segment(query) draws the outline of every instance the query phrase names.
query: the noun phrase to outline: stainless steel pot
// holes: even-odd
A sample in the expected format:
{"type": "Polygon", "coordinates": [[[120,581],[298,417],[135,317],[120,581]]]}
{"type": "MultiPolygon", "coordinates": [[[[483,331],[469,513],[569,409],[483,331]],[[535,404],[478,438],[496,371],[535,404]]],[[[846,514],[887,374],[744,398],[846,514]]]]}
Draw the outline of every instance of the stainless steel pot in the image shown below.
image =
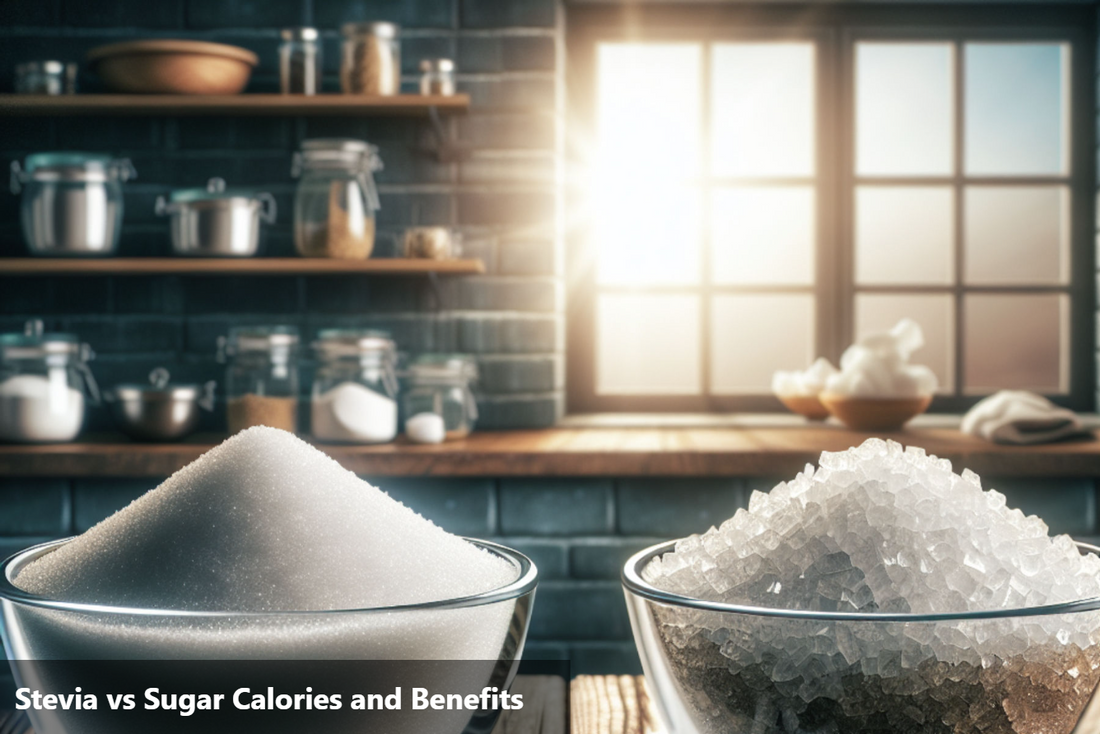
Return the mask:
{"type": "Polygon", "coordinates": [[[11,163],[11,191],[16,194],[22,193],[21,222],[25,240],[32,254],[50,256],[102,256],[114,254],[117,247],[123,212],[122,183],[137,175],[129,159],[115,159],[105,155],[81,153],[39,153],[27,157],[22,167],[17,160],[11,163]]]}
{"type": "Polygon", "coordinates": [[[214,392],[217,384],[212,380],[202,385],[171,385],[169,372],[163,368],[156,368],[149,374],[150,385],[121,384],[107,392],[105,398],[120,429],[134,439],[149,441],[167,441],[181,438],[194,430],[198,422],[200,408],[210,411],[214,409],[214,392]]]}
{"type": "Polygon", "coordinates": [[[156,200],[156,213],[161,216],[169,215],[173,251],[179,255],[217,257],[246,257],[255,255],[258,251],[260,223],[274,224],[276,217],[275,199],[268,193],[258,193],[237,189],[227,189],[224,179],[211,178],[205,189],[186,189],[173,192],[168,200],[161,196],[156,200]]]}

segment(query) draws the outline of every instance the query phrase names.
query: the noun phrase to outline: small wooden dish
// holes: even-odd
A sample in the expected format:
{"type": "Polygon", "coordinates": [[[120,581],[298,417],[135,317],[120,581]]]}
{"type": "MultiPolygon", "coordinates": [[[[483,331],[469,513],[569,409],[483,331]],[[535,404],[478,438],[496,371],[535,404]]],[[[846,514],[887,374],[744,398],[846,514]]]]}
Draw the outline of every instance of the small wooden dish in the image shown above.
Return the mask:
{"type": "Polygon", "coordinates": [[[849,428],[862,431],[884,431],[897,430],[914,417],[926,411],[932,400],[932,395],[901,398],[877,398],[857,397],[823,392],[819,397],[821,402],[831,414],[849,428]]]}
{"type": "Polygon", "coordinates": [[[825,421],[830,415],[830,411],[822,403],[817,395],[777,395],[778,399],[791,411],[812,421],[825,421]]]}
{"type": "Polygon", "coordinates": [[[258,56],[247,49],[225,44],[197,41],[163,39],[131,41],[97,47],[88,52],[88,63],[109,88],[117,92],[151,94],[182,94],[211,95],[238,94],[246,87],[252,70],[259,62],[258,56]]]}

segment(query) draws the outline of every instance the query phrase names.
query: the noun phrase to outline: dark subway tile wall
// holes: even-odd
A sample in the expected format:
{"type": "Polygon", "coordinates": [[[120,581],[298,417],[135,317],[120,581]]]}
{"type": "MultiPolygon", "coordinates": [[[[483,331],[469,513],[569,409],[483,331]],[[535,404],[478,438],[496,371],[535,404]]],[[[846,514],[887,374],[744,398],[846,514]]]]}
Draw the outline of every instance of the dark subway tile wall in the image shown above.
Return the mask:
{"type": "MultiPolygon", "coordinates": [[[[645,480],[580,477],[552,479],[495,478],[373,477],[369,481],[449,532],[494,540],[527,554],[539,568],[540,583],[526,656],[533,658],[570,658],[573,673],[624,673],[640,671],[619,580],[622,566],[631,555],[658,542],[708,530],[746,505],[751,488],[767,490],[776,482],[759,478],[696,479],[654,478],[645,480]]],[[[123,507],[157,483],[157,479],[8,479],[0,479],[0,552],[4,557],[26,546],[85,530],[123,507]]],[[[1100,530],[1097,520],[1097,489],[1093,479],[1069,479],[1038,482],[990,479],[985,484],[1006,492],[1010,503],[1049,521],[1052,531],[1094,541],[1100,530]]]]}
{"type": "MultiPolygon", "coordinates": [[[[426,121],[400,118],[294,117],[175,117],[0,118],[0,158],[5,161],[48,150],[94,150],[132,158],[139,177],[126,185],[121,255],[169,255],[167,220],[155,215],[156,198],[178,187],[202,186],[211,176],[272,193],[278,205],[278,222],[262,231],[263,254],[293,255],[291,156],[307,137],[352,136],[377,144],[386,167],[377,175],[381,205],[375,255],[395,256],[404,226],[445,223],[463,232],[466,254],[484,259],[489,275],[472,278],[442,278],[438,289],[421,279],[272,277],[0,278],[0,328],[17,330],[25,318],[43,317],[50,328],[75,330],[100,356],[92,368],[103,384],[141,380],[156,363],[195,380],[220,379],[223,369],[213,358],[217,338],[236,324],[284,323],[299,326],[307,339],[326,326],[359,326],[389,330],[404,353],[463,350],[477,354],[482,370],[482,428],[538,427],[553,424],[562,412],[564,379],[557,183],[563,29],[559,0],[54,0],[45,2],[0,2],[0,92],[11,91],[14,64],[39,57],[81,62],[87,50],[99,44],[142,37],[187,37],[243,45],[261,56],[248,91],[276,91],[278,29],[308,23],[322,29],[327,90],[338,90],[340,24],[353,21],[388,20],[401,24],[405,81],[414,85],[420,57],[447,56],[457,59],[460,86],[474,97],[471,112],[444,123],[469,153],[463,161],[442,163],[422,150],[432,131],[426,121]]],[[[24,254],[17,196],[0,195],[0,256],[24,254]]],[[[80,85],[86,92],[102,89],[94,75],[82,70],[80,85]]],[[[90,429],[109,427],[107,414],[99,408],[89,418],[90,429]]],[[[218,414],[204,427],[220,429],[218,414]]],[[[313,371],[307,355],[302,374],[313,371]]]]}

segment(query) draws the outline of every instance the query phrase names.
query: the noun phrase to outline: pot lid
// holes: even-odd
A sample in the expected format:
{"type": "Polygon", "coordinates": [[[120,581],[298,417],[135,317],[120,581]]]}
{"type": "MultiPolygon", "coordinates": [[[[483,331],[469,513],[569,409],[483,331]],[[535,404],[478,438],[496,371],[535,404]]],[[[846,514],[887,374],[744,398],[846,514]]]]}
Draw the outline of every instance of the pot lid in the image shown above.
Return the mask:
{"type": "Polygon", "coordinates": [[[149,385],[129,383],[119,384],[114,387],[109,396],[122,400],[193,400],[199,397],[203,388],[196,384],[170,384],[170,372],[164,367],[156,367],[149,373],[149,385]]]}
{"type": "Polygon", "coordinates": [[[42,320],[27,320],[23,333],[12,333],[0,334],[0,356],[11,358],[33,358],[59,354],[76,355],[80,353],[81,347],[77,335],[69,333],[45,333],[42,320]]]}
{"type": "Polygon", "coordinates": [[[218,177],[209,179],[205,188],[191,188],[174,190],[170,196],[172,202],[179,203],[189,203],[225,200],[237,198],[255,199],[259,193],[252,189],[239,187],[235,188],[227,188],[225,180],[218,177]]]}

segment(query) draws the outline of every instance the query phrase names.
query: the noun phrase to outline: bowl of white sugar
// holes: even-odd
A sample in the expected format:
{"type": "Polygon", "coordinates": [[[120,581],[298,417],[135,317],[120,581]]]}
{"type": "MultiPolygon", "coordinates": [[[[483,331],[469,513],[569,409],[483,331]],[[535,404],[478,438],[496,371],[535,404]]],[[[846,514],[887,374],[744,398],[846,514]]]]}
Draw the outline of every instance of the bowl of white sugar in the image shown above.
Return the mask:
{"type": "Polygon", "coordinates": [[[639,552],[625,564],[623,581],[635,637],[652,694],[670,732],[785,734],[1067,734],[1100,731],[1100,701],[1091,700],[1100,680],[1100,561],[1096,549],[1050,533],[1041,519],[1007,507],[1003,494],[984,490],[973,472],[953,473],[950,463],[894,443],[874,439],[843,453],[823,453],[819,464],[767,493],[754,493],[750,504],[716,529],[639,552]]]}
{"type": "MultiPolygon", "coordinates": [[[[497,544],[451,535],[376,489],[292,434],[259,426],[241,432],[82,535],[31,548],[6,560],[0,570],[3,641],[19,677],[18,660],[298,660],[485,661],[485,678],[462,683],[478,691],[503,669],[507,677],[493,685],[507,685],[522,652],[537,582],[537,570],[526,556],[497,544]]],[[[447,712],[439,731],[461,732],[470,712],[447,712]]],[[[439,680],[436,688],[447,691],[454,681],[439,680]]],[[[445,679],[449,669],[435,665],[445,679]]]]}

